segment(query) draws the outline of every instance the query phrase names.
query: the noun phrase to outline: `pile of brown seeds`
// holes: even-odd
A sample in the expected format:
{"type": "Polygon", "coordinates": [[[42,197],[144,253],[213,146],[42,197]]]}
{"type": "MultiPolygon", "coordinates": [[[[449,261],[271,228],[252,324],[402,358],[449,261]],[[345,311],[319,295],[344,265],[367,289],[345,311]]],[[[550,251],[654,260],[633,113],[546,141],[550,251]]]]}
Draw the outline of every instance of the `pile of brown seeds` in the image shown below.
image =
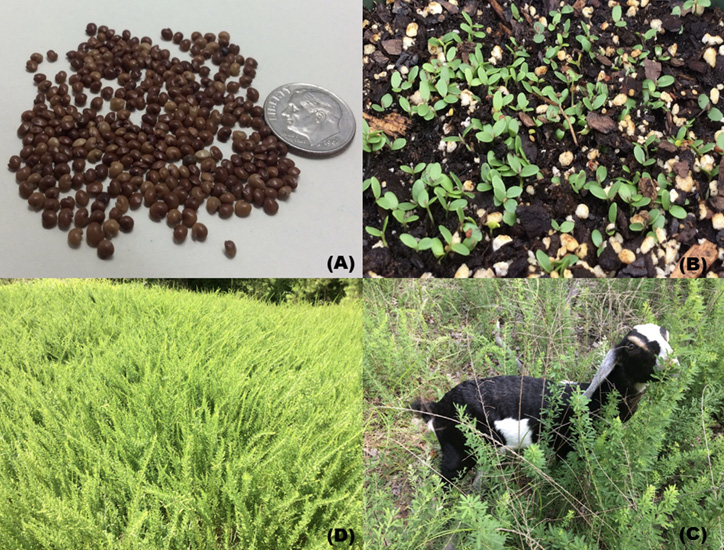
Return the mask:
{"type": "MultiPolygon", "coordinates": [[[[197,211],[205,201],[207,211],[222,218],[250,216],[253,204],[272,216],[297,186],[299,170],[287,156],[287,146],[275,137],[263,117],[263,107],[256,105],[260,94],[251,84],[256,74],[257,60],[241,55],[239,46],[230,42],[229,33],[192,33],[189,38],[164,28],[160,36],[190,55],[190,60],[180,60],[145,37],[138,39],[125,29],[122,33],[91,23],[86,27],[87,40],[66,54],[74,73],[59,72],[52,78],[36,72],[44,57],[36,52],[26,62],[38,91],[32,109],[23,112],[17,133],[23,146],[18,155],[10,157],[8,168],[15,173],[21,197],[42,214],[42,227],[68,230],[68,245],[78,248],[84,238],[103,260],[114,255],[113,238],[134,228],[130,212],[146,205],[153,221],[165,220],[173,230],[173,241],[183,243],[190,228],[193,239],[204,240],[209,230],[197,220],[197,211]],[[232,156],[226,159],[213,140],[232,141],[232,156]],[[111,111],[104,116],[99,113],[107,104],[111,111]],[[246,97],[237,94],[244,88],[246,97]]],[[[51,63],[59,57],[52,49],[45,56],[51,63]]]]}

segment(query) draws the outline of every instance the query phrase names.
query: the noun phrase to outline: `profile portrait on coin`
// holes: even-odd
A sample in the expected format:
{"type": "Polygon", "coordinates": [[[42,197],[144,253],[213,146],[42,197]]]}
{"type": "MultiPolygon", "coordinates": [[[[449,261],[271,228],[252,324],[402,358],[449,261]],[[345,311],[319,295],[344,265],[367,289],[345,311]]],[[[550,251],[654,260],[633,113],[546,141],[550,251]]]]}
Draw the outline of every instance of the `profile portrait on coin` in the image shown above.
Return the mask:
{"type": "Polygon", "coordinates": [[[341,131],[340,124],[343,114],[342,109],[332,97],[310,88],[302,88],[295,91],[290,95],[287,105],[281,114],[286,121],[287,129],[307,139],[312,146],[318,145],[341,131]]]}

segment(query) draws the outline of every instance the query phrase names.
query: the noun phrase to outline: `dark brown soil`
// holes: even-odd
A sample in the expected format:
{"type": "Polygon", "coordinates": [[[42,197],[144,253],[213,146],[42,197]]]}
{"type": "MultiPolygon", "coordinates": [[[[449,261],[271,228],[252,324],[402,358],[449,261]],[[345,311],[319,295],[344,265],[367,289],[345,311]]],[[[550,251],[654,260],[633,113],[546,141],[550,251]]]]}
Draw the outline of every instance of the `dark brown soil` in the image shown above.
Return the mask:
{"type": "MultiPolygon", "coordinates": [[[[518,202],[517,222],[491,231],[484,223],[488,213],[504,211],[493,203],[493,191],[473,191],[464,215],[476,220],[484,236],[468,257],[450,253],[438,261],[429,250],[418,252],[401,243],[399,235],[406,232],[416,238],[439,237],[438,224],[454,233],[461,230],[456,214],[445,212],[438,203],[431,206],[434,224],[421,207],[419,220],[403,227],[390,215],[385,236],[388,246],[381,246],[381,239],[364,232],[364,270],[366,276],[405,277],[464,275],[522,277],[546,274],[534,256],[541,249],[553,260],[562,258],[561,233],[550,224],[574,221],[575,252],[581,259],[564,275],[578,277],[645,277],[670,276],[684,254],[697,243],[707,251],[708,276],[724,276],[724,229],[715,229],[711,219],[724,211],[724,161],[721,148],[708,151],[715,170],[708,175],[699,169],[701,158],[693,139],[676,140],[679,118],[694,121],[689,130],[705,144],[714,143],[723,123],[711,121],[696,99],[724,82],[724,55],[718,54],[720,44],[712,45],[717,52],[714,68],[707,62],[705,36],[724,37],[721,10],[708,7],[700,17],[682,10],[683,16],[672,15],[672,8],[684,3],[653,0],[627,17],[628,5],[621,1],[626,27],[614,27],[608,3],[602,0],[577,0],[570,18],[573,25],[566,50],[580,64],[574,68],[581,76],[578,87],[603,79],[609,90],[604,110],[591,111],[585,119],[589,128],[575,127],[575,139],[569,130],[559,140],[555,133],[563,123],[539,125],[531,142],[522,116],[520,133],[528,160],[538,165],[543,178],[525,180],[518,202]],[[617,196],[616,245],[606,242],[610,202],[594,197],[587,189],[576,192],[566,180],[567,170],[586,171],[586,181],[595,179],[596,166],[606,166],[609,179],[625,176],[623,165],[640,172],[644,170],[635,158],[633,146],[652,131],[660,132],[660,141],[650,155],[658,161],[647,169],[655,182],[640,180],[637,187],[642,195],[656,198],[656,177],[662,172],[669,175],[673,190],[675,174],[694,179],[690,191],[679,190],[672,204],[683,206],[687,215],[681,220],[668,213],[657,243],[640,250],[648,230],[630,231],[631,216],[662,206],[653,204],[635,209],[617,196]],[[672,98],[670,108],[651,109],[642,101],[642,80],[660,76],[671,75],[675,83],[665,88],[672,98]],[[662,32],[644,43],[644,48],[677,48],[666,60],[650,55],[646,63],[637,63],[627,72],[618,55],[638,56],[637,47],[655,19],[661,22],[662,32]],[[630,112],[634,132],[626,132],[617,119],[622,109],[611,101],[621,93],[642,103],[630,112]],[[586,20],[594,37],[593,52],[618,50],[614,55],[589,57],[574,36],[582,34],[576,25],[586,20]],[[493,251],[492,241],[499,235],[509,235],[513,241],[493,251]],[[597,229],[605,242],[599,256],[590,236],[597,229]],[[573,163],[563,167],[558,157],[565,152],[573,153],[573,163]],[[580,220],[575,213],[579,204],[588,206],[588,217],[580,220]],[[550,181],[558,174],[560,185],[550,181]],[[622,256],[621,248],[634,253],[622,256]]],[[[456,4],[439,0],[440,10],[424,11],[431,3],[427,0],[395,0],[364,11],[364,110],[367,120],[380,120],[389,113],[399,113],[407,124],[398,135],[390,134],[390,141],[402,134],[408,143],[396,152],[387,147],[364,157],[364,178],[377,177],[385,191],[393,191],[400,202],[411,200],[411,186],[416,177],[400,171],[400,165],[440,162],[445,173],[455,173],[462,182],[481,183],[480,161],[486,157],[488,144],[465,138],[472,151],[460,144],[451,152],[439,149],[442,137],[461,135],[467,119],[476,118],[486,125],[494,122],[486,86],[469,88],[480,100],[472,113],[457,102],[428,121],[403,111],[397,99],[415,90],[392,93],[390,75],[431,61],[427,40],[460,29],[464,10],[488,35],[479,41],[486,60],[496,44],[502,48],[501,68],[514,62],[509,36],[528,53],[529,72],[541,65],[547,47],[555,43],[555,33],[546,32],[545,42],[535,43],[532,22],[549,12],[547,1],[531,0],[537,13],[532,18],[522,2],[516,2],[521,22],[511,16],[511,0],[459,0],[456,4]],[[382,113],[370,108],[390,92],[395,100],[382,113]],[[410,23],[417,23],[417,35],[407,45],[402,42],[410,23]],[[502,18],[491,6],[491,1],[502,9],[502,18]]],[[[388,212],[378,207],[370,190],[365,191],[363,225],[380,229],[388,212]]],[[[476,45],[463,41],[455,55],[465,61],[476,45]]],[[[550,67],[539,85],[561,86],[550,67]]],[[[506,87],[513,96],[526,91],[513,80],[506,87]]],[[[526,93],[532,107],[544,104],[541,98],[526,93]]],[[[724,110],[724,97],[715,106],[724,110]]]]}

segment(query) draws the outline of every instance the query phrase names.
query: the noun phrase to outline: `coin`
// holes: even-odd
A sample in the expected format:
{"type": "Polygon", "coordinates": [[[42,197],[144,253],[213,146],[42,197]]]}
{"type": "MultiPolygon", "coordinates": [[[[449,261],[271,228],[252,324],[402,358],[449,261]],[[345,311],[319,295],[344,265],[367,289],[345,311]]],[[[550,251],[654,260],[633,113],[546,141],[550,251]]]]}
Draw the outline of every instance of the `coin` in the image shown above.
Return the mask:
{"type": "Polygon", "coordinates": [[[353,139],[355,131],[355,121],[352,111],[344,101],[333,93],[316,85],[300,83],[293,83],[278,87],[269,94],[264,103],[264,112],[267,124],[279,139],[298,152],[312,156],[332,156],[342,151],[353,139]]]}

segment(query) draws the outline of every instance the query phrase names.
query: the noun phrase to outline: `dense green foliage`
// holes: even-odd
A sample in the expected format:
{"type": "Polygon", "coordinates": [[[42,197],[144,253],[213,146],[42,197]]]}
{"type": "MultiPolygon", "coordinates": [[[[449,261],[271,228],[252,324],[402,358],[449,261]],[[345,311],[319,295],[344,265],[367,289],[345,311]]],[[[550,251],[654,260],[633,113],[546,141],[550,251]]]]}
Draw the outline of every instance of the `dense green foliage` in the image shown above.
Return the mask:
{"type": "MultiPolygon", "coordinates": [[[[230,292],[273,303],[295,302],[328,303],[338,303],[344,300],[357,299],[361,297],[362,283],[360,279],[301,279],[285,278],[253,279],[196,279],[192,278],[180,279],[164,279],[149,278],[145,279],[110,279],[117,282],[137,282],[149,286],[158,286],[202,292],[230,292]]],[[[0,284],[6,284],[16,281],[13,279],[0,279],[0,284]]]]}
{"type": "Polygon", "coordinates": [[[723,545],[724,483],[724,440],[721,423],[724,418],[724,286],[714,281],[590,281],[536,280],[399,281],[379,280],[365,283],[364,359],[363,363],[365,436],[366,538],[369,548],[438,549],[452,543],[457,550],[490,548],[603,549],[679,548],[679,529],[692,526],[707,528],[709,548],[723,545]],[[633,418],[623,425],[612,407],[605,408],[598,422],[585,413],[583,397],[575,400],[575,450],[564,462],[553,459],[545,440],[520,452],[499,453],[468,428],[468,439],[478,459],[479,484],[469,475],[444,496],[435,473],[439,463],[439,444],[406,407],[416,397],[437,399],[462,380],[499,374],[521,374],[514,358],[522,360],[522,373],[554,379],[589,380],[608,348],[634,324],[653,322],[669,328],[673,350],[681,363],[677,374],[650,385],[633,418]],[[498,319],[503,346],[496,344],[493,335],[498,319]]]}
{"type": "Polygon", "coordinates": [[[337,526],[361,530],[362,463],[359,451],[361,443],[361,309],[358,301],[339,305],[269,304],[232,294],[201,294],[164,288],[96,281],[43,280],[0,285],[0,547],[11,549],[262,549],[327,547],[326,531],[337,526]]]}

